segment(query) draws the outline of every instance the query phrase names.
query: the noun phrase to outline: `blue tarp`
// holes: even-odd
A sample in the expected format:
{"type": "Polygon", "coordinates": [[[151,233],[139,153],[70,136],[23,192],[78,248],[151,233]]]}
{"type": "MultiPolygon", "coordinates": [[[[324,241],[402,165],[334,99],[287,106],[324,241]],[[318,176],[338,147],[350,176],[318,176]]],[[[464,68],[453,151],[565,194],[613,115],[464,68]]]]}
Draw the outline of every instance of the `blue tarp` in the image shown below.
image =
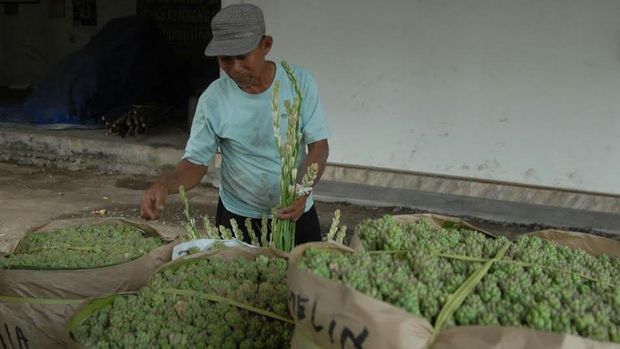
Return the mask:
{"type": "Polygon", "coordinates": [[[59,124],[81,126],[100,124],[100,118],[104,113],[121,108],[128,108],[132,105],[152,103],[167,105],[178,105],[186,102],[189,91],[186,75],[164,37],[152,20],[145,16],[130,16],[111,20],[94,36],[84,48],[67,56],[53,66],[36,88],[32,96],[22,105],[3,107],[0,111],[0,122],[47,125],[59,124]]]}

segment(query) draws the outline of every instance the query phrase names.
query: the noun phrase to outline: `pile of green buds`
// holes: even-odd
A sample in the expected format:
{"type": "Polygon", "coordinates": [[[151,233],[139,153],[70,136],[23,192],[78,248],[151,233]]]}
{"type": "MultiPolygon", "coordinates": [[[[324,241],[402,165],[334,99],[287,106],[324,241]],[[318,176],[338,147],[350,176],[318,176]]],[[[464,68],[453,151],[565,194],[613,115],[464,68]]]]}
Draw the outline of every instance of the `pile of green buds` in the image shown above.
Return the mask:
{"type": "Polygon", "coordinates": [[[288,318],[286,275],[286,259],[258,256],[253,262],[240,257],[229,262],[216,258],[187,260],[163,270],[153,277],[148,287],[143,288],[138,294],[115,296],[112,301],[81,321],[72,331],[73,338],[87,347],[106,348],[175,348],[180,347],[203,348],[284,348],[289,346],[293,329],[292,320],[288,318]]]}
{"type": "Polygon", "coordinates": [[[355,229],[366,251],[354,253],[331,249],[308,249],[299,265],[325,278],[339,281],[365,294],[402,308],[414,315],[424,317],[432,324],[444,328],[462,325],[518,326],[580,336],[602,341],[620,342],[620,259],[606,256],[595,257],[584,252],[559,245],[555,242],[530,236],[523,236],[513,243],[503,238],[491,238],[481,233],[456,226],[452,228],[437,228],[425,221],[414,223],[399,223],[389,216],[376,220],[367,220],[355,229]],[[501,258],[493,262],[480,281],[467,290],[466,297],[450,311],[445,311],[457,290],[462,293],[464,283],[486,263],[499,254],[501,258]]]}
{"type": "Polygon", "coordinates": [[[57,230],[49,232],[33,233],[26,236],[20,243],[14,253],[0,259],[0,268],[5,269],[77,269],[101,267],[115,265],[130,261],[150,252],[166,243],[159,237],[146,236],[142,230],[128,226],[102,225],[82,225],[77,227],[57,230]]]}

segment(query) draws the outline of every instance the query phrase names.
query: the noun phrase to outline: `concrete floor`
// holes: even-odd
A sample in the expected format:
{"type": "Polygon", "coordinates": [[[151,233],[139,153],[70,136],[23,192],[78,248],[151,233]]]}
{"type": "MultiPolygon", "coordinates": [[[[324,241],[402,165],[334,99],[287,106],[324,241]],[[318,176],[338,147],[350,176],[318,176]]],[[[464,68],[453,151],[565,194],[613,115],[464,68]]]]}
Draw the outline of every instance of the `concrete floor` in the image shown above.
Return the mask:
{"type": "MultiPolygon", "coordinates": [[[[139,205],[142,192],[155,177],[131,175],[118,175],[103,174],[91,171],[70,171],[0,163],[0,252],[8,253],[28,230],[45,224],[54,219],[93,217],[124,217],[132,220],[143,221],[139,216],[139,205]],[[105,214],[101,215],[93,212],[105,209],[105,214]]],[[[358,207],[343,203],[318,203],[317,207],[322,225],[323,231],[327,231],[334,210],[340,207],[342,214],[342,223],[352,227],[366,218],[378,217],[386,213],[409,213],[414,211],[391,208],[374,208],[358,207]]],[[[182,211],[177,194],[169,197],[161,219],[148,223],[170,235],[178,234],[183,232],[181,224],[183,220],[182,211]]],[[[192,190],[189,194],[191,206],[196,217],[202,217],[205,213],[214,218],[218,196],[216,188],[203,185],[192,190]]]]}
{"type": "MultiPolygon", "coordinates": [[[[155,177],[139,175],[105,174],[93,171],[70,171],[5,163],[0,163],[0,253],[8,253],[15,247],[21,237],[29,230],[55,219],[93,217],[124,217],[128,219],[140,221],[138,208],[142,192],[155,177]],[[103,209],[107,212],[102,215],[93,212],[103,209]]],[[[346,190],[341,193],[343,200],[338,201],[337,188],[330,188],[334,183],[325,183],[321,195],[317,195],[317,208],[323,232],[327,231],[335,208],[341,209],[342,223],[348,226],[351,233],[354,227],[366,218],[376,218],[386,214],[404,214],[425,212],[446,213],[463,216],[475,207],[464,208],[460,202],[444,198],[434,203],[428,198],[430,206],[418,208],[379,207],[354,205],[342,201],[355,201],[355,197],[351,198],[351,194],[355,190],[346,190]]],[[[539,224],[517,224],[508,219],[489,220],[472,217],[464,217],[470,222],[496,234],[504,235],[513,238],[520,233],[546,228],[539,224]]],[[[172,195],[169,199],[161,219],[148,223],[167,234],[172,235],[184,232],[181,225],[183,219],[181,206],[177,195],[172,195]]],[[[206,214],[214,218],[217,201],[217,189],[207,185],[201,185],[190,192],[190,201],[195,217],[201,217],[206,214]]],[[[533,214],[541,208],[523,207],[520,214],[533,214]]],[[[418,200],[424,201],[426,193],[417,193],[418,200]]],[[[591,231],[588,227],[574,230],[591,231]]],[[[394,195],[407,195],[401,192],[394,195]]]]}

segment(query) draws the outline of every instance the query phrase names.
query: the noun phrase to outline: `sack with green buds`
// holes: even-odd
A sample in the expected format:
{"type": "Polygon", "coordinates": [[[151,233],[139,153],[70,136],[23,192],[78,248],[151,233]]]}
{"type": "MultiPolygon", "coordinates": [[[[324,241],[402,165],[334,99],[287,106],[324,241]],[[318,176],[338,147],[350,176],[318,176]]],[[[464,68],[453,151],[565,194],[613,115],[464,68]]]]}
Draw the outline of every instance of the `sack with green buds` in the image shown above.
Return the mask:
{"type": "Polygon", "coordinates": [[[356,227],[354,242],[356,250],[334,243],[305,244],[294,249],[289,258],[290,309],[296,324],[292,348],[584,348],[620,348],[620,242],[589,234],[551,230],[527,234],[514,241],[488,235],[459,220],[435,215],[414,215],[368,220],[356,227]]]}
{"type": "Polygon", "coordinates": [[[71,338],[71,347],[80,348],[288,348],[293,330],[293,320],[288,317],[286,276],[287,256],[277,250],[259,247],[222,247],[182,257],[163,266],[152,276],[148,286],[133,294],[124,294],[93,300],[81,308],[71,320],[68,327],[71,338]]]}
{"type": "Polygon", "coordinates": [[[170,260],[173,247],[179,241],[173,240],[173,232],[163,232],[150,226],[121,219],[87,219],[57,220],[26,234],[11,254],[0,258],[0,329],[0,348],[67,348],[66,326],[68,319],[78,307],[92,297],[99,297],[125,291],[134,291],[145,285],[153,271],[170,260]]]}

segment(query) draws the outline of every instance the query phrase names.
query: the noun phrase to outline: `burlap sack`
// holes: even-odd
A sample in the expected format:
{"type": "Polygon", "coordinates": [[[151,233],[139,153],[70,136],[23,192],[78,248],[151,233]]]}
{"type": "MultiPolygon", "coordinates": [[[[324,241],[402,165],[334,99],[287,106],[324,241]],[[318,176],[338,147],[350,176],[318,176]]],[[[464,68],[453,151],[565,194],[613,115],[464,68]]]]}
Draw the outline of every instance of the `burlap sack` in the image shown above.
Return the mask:
{"type": "Polygon", "coordinates": [[[149,276],[149,280],[155,274],[162,270],[174,267],[195,259],[203,259],[216,258],[226,260],[233,260],[240,256],[245,258],[248,260],[253,260],[262,255],[269,257],[276,257],[288,259],[288,254],[278,250],[270,248],[243,246],[236,246],[230,247],[217,248],[181,257],[162,265],[158,268],[149,276]]]}
{"type": "MultiPolygon", "coordinates": [[[[495,235],[485,230],[458,218],[434,214],[414,214],[412,215],[398,215],[393,217],[396,222],[403,223],[414,223],[423,220],[427,221],[433,226],[437,228],[444,228],[461,227],[478,231],[495,238],[495,235]]],[[[362,251],[363,249],[362,243],[356,233],[354,234],[349,245],[353,249],[357,251],[362,251]]]]}
{"type": "MultiPolygon", "coordinates": [[[[620,348],[619,344],[602,342],[575,336],[514,327],[484,326],[461,326],[442,331],[431,344],[433,327],[426,319],[413,316],[401,309],[384,302],[369,297],[339,282],[324,279],[311,272],[299,268],[298,264],[305,250],[315,247],[340,249],[344,251],[355,251],[344,246],[332,243],[313,243],[299,246],[292,251],[289,258],[288,283],[291,294],[289,306],[296,324],[292,345],[293,349],[361,348],[402,349],[431,348],[454,349],[461,348],[496,349],[539,348],[564,349],[582,348],[603,349],[620,348]]],[[[613,256],[620,256],[620,242],[588,234],[547,230],[531,234],[575,248],[582,249],[594,255],[607,254],[613,256]]],[[[413,222],[424,218],[442,227],[446,219],[457,223],[458,219],[432,215],[397,216],[400,222],[413,222]]],[[[358,241],[357,249],[362,248],[358,241]]]]}
{"type": "MultiPolygon", "coordinates": [[[[186,263],[191,263],[192,260],[199,259],[210,259],[215,258],[228,261],[233,260],[240,256],[248,260],[253,260],[261,255],[288,259],[288,254],[269,248],[237,246],[239,247],[228,247],[201,252],[178,258],[161,266],[151,274],[151,277],[162,270],[170,268],[174,268],[186,263]]],[[[69,348],[82,349],[87,348],[83,344],[76,342],[70,333],[81,323],[79,322],[93,314],[102,307],[106,306],[112,302],[114,297],[121,296],[128,293],[120,294],[101,298],[93,299],[88,302],[83,304],[77,309],[68,323],[67,327],[69,348]]]]}
{"type": "MultiPolygon", "coordinates": [[[[133,261],[108,267],[74,270],[14,270],[0,269],[0,348],[66,348],[67,344],[66,327],[67,321],[77,308],[89,298],[98,297],[120,292],[137,290],[146,284],[151,273],[160,266],[170,260],[172,249],[180,241],[174,240],[133,261]]],[[[33,234],[86,224],[129,225],[141,229],[150,235],[164,237],[164,233],[149,226],[121,219],[79,219],[54,221],[28,234],[33,234]]]]}

